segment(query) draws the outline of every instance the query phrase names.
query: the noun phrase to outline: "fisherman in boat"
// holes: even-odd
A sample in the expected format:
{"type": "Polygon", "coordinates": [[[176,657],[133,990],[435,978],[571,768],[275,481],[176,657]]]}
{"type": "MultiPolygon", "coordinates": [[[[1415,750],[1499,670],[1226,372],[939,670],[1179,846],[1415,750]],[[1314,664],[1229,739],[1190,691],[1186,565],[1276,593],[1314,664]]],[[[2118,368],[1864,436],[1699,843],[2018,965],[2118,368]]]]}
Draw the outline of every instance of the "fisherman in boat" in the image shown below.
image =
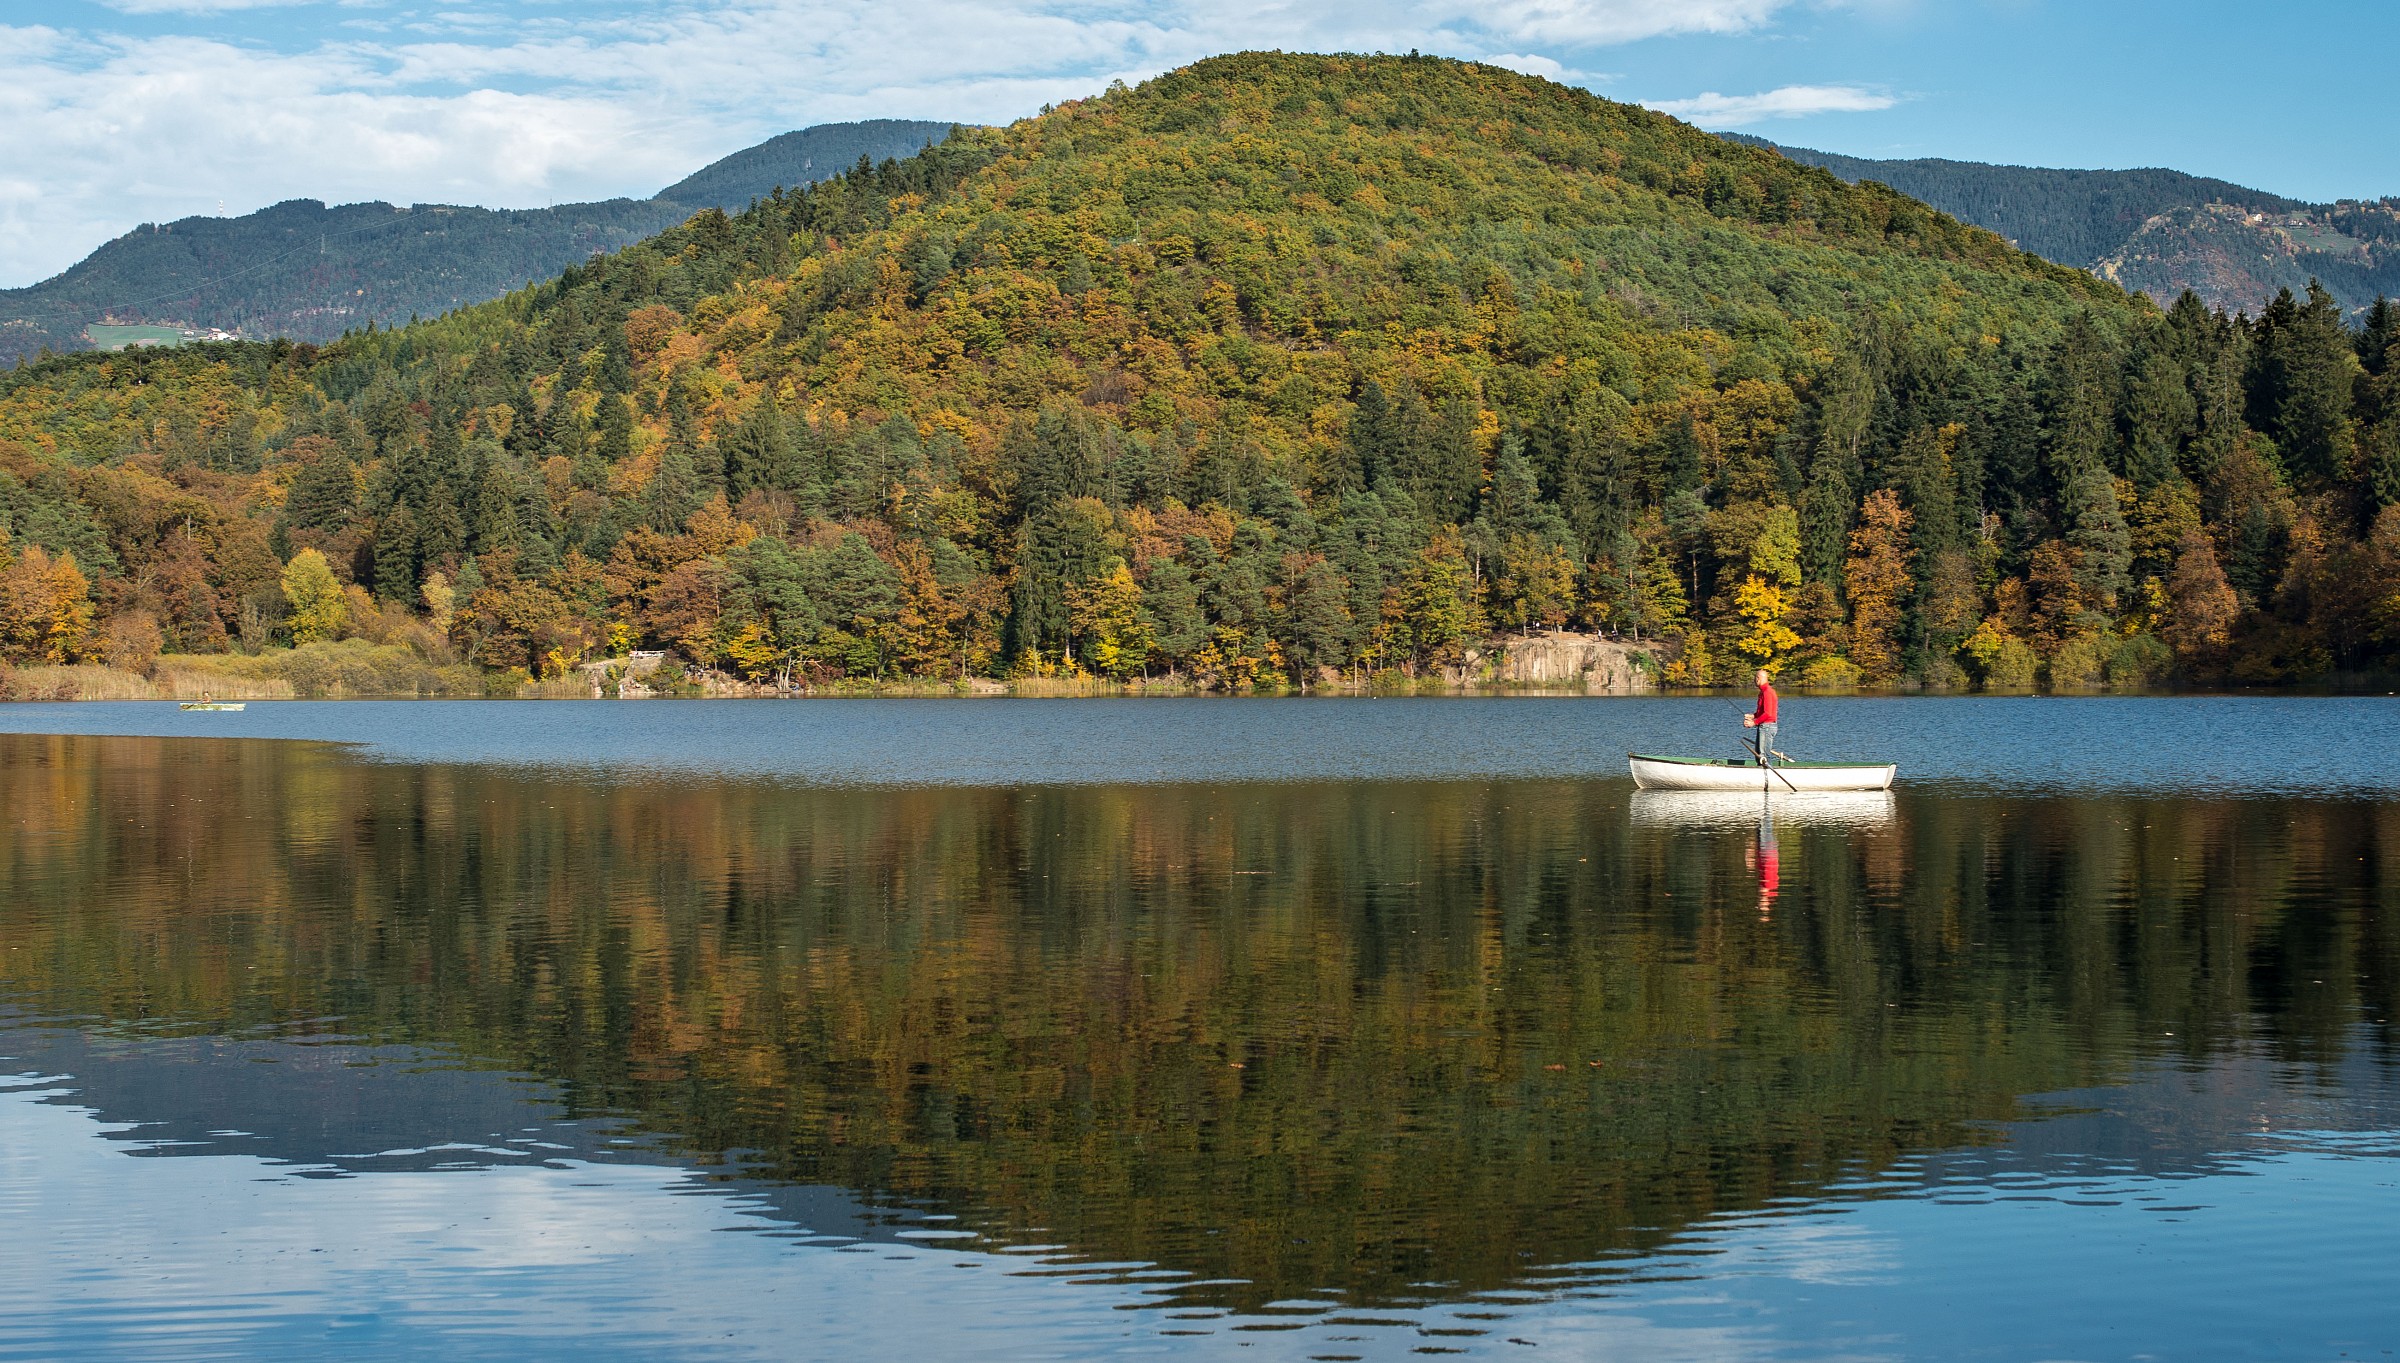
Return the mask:
{"type": "Polygon", "coordinates": [[[1745,727],[1757,731],[1756,749],[1761,767],[1771,765],[1773,758],[1782,756],[1775,748],[1778,729],[1778,696],[1772,685],[1769,672],[1762,668],[1755,673],[1757,688],[1757,705],[1754,714],[1745,717],[1745,727]]]}

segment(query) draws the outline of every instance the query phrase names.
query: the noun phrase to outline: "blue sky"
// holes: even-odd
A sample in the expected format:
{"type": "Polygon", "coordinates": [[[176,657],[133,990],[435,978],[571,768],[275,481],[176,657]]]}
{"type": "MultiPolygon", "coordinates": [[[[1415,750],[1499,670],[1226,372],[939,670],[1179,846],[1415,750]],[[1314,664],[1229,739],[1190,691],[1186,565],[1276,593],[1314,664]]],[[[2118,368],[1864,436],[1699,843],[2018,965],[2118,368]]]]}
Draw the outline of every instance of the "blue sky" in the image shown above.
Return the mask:
{"type": "Polygon", "coordinates": [[[7,0],[0,24],[0,285],[41,279],[140,223],[303,198],[525,205],[650,193],[709,160],[793,126],[888,115],[996,122],[1225,49],[1424,50],[1500,62],[1721,127],[1841,152],[2093,167],[2171,166],[2309,199],[2400,194],[2400,141],[2384,131],[2392,55],[2400,52],[2400,3],[2362,0],[1582,0],[695,0],[7,0]]]}

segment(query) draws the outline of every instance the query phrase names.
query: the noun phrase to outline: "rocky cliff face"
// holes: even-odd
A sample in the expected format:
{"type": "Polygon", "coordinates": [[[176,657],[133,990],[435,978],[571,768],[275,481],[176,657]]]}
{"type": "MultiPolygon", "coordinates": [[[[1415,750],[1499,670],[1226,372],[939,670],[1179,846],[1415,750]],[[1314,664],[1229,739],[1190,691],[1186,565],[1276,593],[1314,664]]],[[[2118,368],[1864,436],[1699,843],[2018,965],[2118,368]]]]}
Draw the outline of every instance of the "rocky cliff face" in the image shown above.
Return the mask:
{"type": "Polygon", "coordinates": [[[2312,278],[2318,280],[2354,313],[2378,296],[2400,291],[2400,198],[2308,208],[2288,213],[2263,212],[2221,202],[2180,208],[2150,218],[2118,250],[2094,263],[2095,272],[2130,290],[2144,292],[2166,307],[2187,287],[2213,308],[2258,314],[2281,288],[2301,295],[2312,278]]]}
{"type": "Polygon", "coordinates": [[[1567,688],[1579,687],[1588,694],[1634,694],[1655,690],[1657,669],[1668,655],[1669,646],[1656,641],[1641,642],[1562,631],[1550,631],[1498,641],[1493,678],[1500,683],[1567,688]]]}

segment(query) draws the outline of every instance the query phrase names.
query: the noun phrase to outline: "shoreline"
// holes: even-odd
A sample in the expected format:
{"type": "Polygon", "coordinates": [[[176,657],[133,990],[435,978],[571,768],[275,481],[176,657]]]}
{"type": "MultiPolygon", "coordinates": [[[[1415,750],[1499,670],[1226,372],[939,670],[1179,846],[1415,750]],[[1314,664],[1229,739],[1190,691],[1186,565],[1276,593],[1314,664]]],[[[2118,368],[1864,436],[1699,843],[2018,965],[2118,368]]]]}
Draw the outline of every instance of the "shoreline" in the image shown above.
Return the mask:
{"type": "MultiPolygon", "coordinates": [[[[559,700],[943,698],[1022,699],[1184,697],[1639,697],[1643,696],[1748,697],[1748,686],[1663,685],[1645,645],[1562,632],[1487,640],[1458,662],[1416,676],[1398,669],[1325,671],[1305,686],[1272,675],[1265,684],[1223,688],[1178,675],[1119,681],[1093,676],[839,679],[781,685],[675,663],[657,653],[593,660],[546,679],[427,658],[407,647],[350,640],[249,654],[163,655],[140,670],[97,664],[0,666],[0,703],[233,701],[470,699],[559,700]]],[[[2212,695],[2367,696],[2400,692],[2400,674],[2332,673],[2306,680],[2241,684],[2226,679],[2016,688],[1936,687],[1911,678],[1876,687],[1853,682],[1811,686],[1789,677],[1779,688],[1794,697],[1936,697],[2212,695]]]]}
{"type": "MultiPolygon", "coordinates": [[[[1586,699],[1680,699],[1749,702],[1749,687],[1656,687],[1636,691],[1520,683],[1458,683],[1426,679],[1408,687],[1330,686],[1220,690],[1183,684],[1125,684],[1061,685],[1051,679],[1000,680],[973,677],[967,685],[917,682],[857,683],[784,689],[744,684],[730,687],[661,690],[635,695],[594,695],[586,688],[527,682],[510,691],[424,691],[329,689],[307,694],[284,688],[220,687],[209,693],[214,699],[248,704],[417,701],[594,702],[929,700],[1167,700],[1586,699]]],[[[1904,699],[1943,700],[2205,698],[2373,699],[2400,696],[2396,679],[2377,677],[2252,686],[2213,684],[2127,688],[1989,690],[1851,686],[1836,688],[1778,687],[1785,698],[1809,700],[1904,699]]],[[[21,688],[13,692],[0,688],[0,708],[47,704],[171,705],[201,699],[202,693],[70,694],[65,690],[21,688]]]]}

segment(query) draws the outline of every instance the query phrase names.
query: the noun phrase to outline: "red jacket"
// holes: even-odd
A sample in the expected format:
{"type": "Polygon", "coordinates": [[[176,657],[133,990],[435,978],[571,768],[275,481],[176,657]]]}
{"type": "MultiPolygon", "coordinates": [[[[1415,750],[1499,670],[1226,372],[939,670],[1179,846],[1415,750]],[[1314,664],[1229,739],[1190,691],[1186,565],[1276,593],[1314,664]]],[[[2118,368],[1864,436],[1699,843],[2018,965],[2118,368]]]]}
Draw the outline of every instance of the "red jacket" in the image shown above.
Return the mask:
{"type": "Polygon", "coordinates": [[[1754,718],[1756,724],[1777,723],[1777,694],[1771,684],[1761,684],[1758,689],[1757,709],[1754,718]]]}

